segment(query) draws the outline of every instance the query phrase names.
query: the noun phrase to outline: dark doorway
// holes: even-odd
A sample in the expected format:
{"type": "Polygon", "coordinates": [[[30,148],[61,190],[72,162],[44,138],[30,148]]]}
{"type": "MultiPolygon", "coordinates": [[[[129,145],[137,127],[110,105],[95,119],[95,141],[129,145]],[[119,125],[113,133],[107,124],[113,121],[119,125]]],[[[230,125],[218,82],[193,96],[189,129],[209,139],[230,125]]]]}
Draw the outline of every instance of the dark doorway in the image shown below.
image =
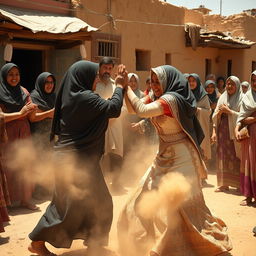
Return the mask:
{"type": "Polygon", "coordinates": [[[12,58],[12,62],[14,63],[19,67],[21,75],[21,85],[27,89],[30,92],[34,89],[35,81],[38,75],[43,72],[43,52],[38,50],[30,50],[14,49],[12,58]]]}

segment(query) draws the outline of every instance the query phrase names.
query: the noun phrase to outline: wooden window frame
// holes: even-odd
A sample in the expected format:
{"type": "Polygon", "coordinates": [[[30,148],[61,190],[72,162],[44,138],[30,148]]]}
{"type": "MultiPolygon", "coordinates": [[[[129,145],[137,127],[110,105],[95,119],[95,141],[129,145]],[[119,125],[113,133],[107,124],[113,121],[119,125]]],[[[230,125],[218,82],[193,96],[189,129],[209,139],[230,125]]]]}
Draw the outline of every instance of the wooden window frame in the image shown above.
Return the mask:
{"type": "MultiPolygon", "coordinates": [[[[102,56],[104,55],[99,55],[99,47],[100,43],[107,43],[114,44],[115,46],[113,52],[114,50],[115,56],[108,56],[111,57],[117,65],[121,63],[121,36],[102,33],[94,33],[92,34],[91,53],[91,60],[95,62],[100,62],[101,58],[106,56],[108,55],[102,56]]],[[[109,49],[107,50],[106,48],[106,52],[111,50],[109,49]]]]}

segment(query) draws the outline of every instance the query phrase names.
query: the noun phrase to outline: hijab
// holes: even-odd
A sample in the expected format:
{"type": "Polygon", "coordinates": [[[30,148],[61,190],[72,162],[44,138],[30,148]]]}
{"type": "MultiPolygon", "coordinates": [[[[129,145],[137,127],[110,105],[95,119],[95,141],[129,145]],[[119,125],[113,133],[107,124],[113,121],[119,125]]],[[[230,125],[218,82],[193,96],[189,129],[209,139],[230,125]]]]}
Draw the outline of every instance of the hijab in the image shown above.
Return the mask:
{"type": "MultiPolygon", "coordinates": [[[[170,96],[174,97],[177,104],[178,110],[177,118],[182,127],[191,137],[200,152],[200,145],[204,137],[204,134],[200,125],[196,117],[196,113],[197,105],[195,98],[189,87],[189,83],[181,72],[172,66],[168,65],[163,65],[165,66],[160,66],[156,68],[152,68],[152,70],[157,76],[160,82],[163,87],[163,91],[164,93],[162,97],[170,106],[171,102],[170,96]]],[[[153,94],[153,100],[157,100],[153,94]]]]}
{"type": "Polygon", "coordinates": [[[207,93],[209,94],[207,94],[211,103],[217,103],[218,99],[218,97],[216,91],[216,85],[215,81],[211,80],[207,80],[205,83],[204,87],[205,89],[209,86],[207,85],[213,84],[215,89],[214,88],[214,92],[211,94],[207,93]]]}
{"type": "Polygon", "coordinates": [[[189,73],[183,73],[183,75],[187,80],[189,76],[189,73]]]}
{"type": "Polygon", "coordinates": [[[197,102],[199,101],[207,95],[207,94],[201,82],[200,78],[197,74],[193,73],[189,75],[189,77],[193,77],[196,81],[197,84],[195,89],[192,90],[193,93],[195,97],[197,102]]]}
{"type": "Polygon", "coordinates": [[[220,76],[221,77],[218,77],[216,82],[218,85],[218,83],[221,79],[224,83],[224,89],[225,87],[225,78],[220,76]]]}
{"type": "Polygon", "coordinates": [[[60,89],[57,95],[51,135],[52,140],[55,134],[60,136],[56,144],[56,148],[82,150],[85,152],[93,154],[103,154],[104,150],[105,134],[108,124],[107,110],[109,105],[107,101],[100,98],[100,96],[92,91],[93,84],[98,72],[99,66],[95,63],[89,61],[81,60],[72,65],[65,74],[60,86],[60,89]]]}
{"type": "Polygon", "coordinates": [[[37,78],[35,84],[35,88],[31,93],[31,98],[33,102],[33,103],[37,104],[39,109],[43,111],[45,111],[49,110],[53,108],[55,103],[56,96],[55,92],[56,80],[52,73],[46,72],[42,72],[37,78]],[[53,79],[54,85],[53,89],[51,93],[46,93],[45,90],[45,83],[47,79],[50,75],[53,79]]]}
{"type": "Polygon", "coordinates": [[[231,80],[235,83],[236,88],[236,92],[232,95],[228,94],[227,90],[224,91],[219,98],[217,105],[212,117],[213,122],[217,130],[220,122],[220,118],[218,118],[219,108],[219,106],[223,104],[227,105],[230,109],[234,111],[230,114],[227,115],[228,119],[229,135],[230,140],[234,140],[235,152],[236,150],[236,155],[240,160],[241,156],[241,144],[236,141],[234,133],[237,121],[237,119],[242,101],[243,95],[241,87],[239,78],[235,76],[229,76],[226,81],[231,80]]]}
{"type": "Polygon", "coordinates": [[[129,73],[128,76],[128,82],[130,82],[130,79],[134,76],[137,82],[137,88],[133,91],[138,98],[140,98],[144,97],[144,93],[139,89],[139,81],[140,83],[138,75],[134,73],[129,73]]]}
{"type": "Polygon", "coordinates": [[[3,66],[0,71],[0,104],[3,104],[6,109],[7,112],[11,113],[20,111],[25,104],[28,96],[23,90],[19,82],[16,86],[12,86],[8,84],[7,79],[8,72],[14,67],[15,67],[19,70],[18,66],[16,64],[12,63],[8,63],[4,65],[3,66]]]}
{"type": "Polygon", "coordinates": [[[250,83],[246,81],[244,81],[241,83],[241,87],[245,86],[246,87],[249,89],[250,89],[250,83]]]}
{"type": "Polygon", "coordinates": [[[226,83],[225,78],[223,77],[218,77],[216,82],[216,86],[220,94],[221,94],[225,91],[226,83]],[[223,87],[223,92],[220,92],[218,86],[219,81],[221,81],[222,80],[224,82],[223,87]]]}
{"type": "Polygon", "coordinates": [[[215,82],[216,78],[215,74],[209,74],[206,76],[206,80],[214,80],[215,82]]]}
{"type": "MultiPolygon", "coordinates": [[[[256,91],[251,88],[250,88],[243,97],[242,103],[239,115],[237,121],[237,123],[241,122],[244,119],[252,115],[256,110],[256,91]]],[[[251,79],[254,74],[256,77],[256,69],[253,73],[252,71],[251,77],[251,79]]]]}
{"type": "Polygon", "coordinates": [[[226,89],[219,99],[219,104],[224,104],[228,106],[231,109],[239,113],[241,102],[243,95],[241,87],[239,78],[235,76],[231,76],[227,78],[226,83],[228,80],[232,80],[235,83],[236,87],[236,91],[233,95],[229,95],[226,89]]]}

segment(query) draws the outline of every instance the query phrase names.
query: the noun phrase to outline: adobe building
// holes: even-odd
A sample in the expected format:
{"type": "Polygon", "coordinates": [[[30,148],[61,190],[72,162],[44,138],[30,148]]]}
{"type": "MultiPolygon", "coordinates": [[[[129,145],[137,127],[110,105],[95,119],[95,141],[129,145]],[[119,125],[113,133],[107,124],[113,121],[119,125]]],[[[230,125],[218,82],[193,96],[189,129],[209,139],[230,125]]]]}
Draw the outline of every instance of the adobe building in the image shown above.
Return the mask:
{"type": "Polygon", "coordinates": [[[203,7],[203,12],[199,10],[189,10],[185,8],[175,6],[160,0],[142,0],[138,1],[130,0],[124,0],[120,1],[108,0],[104,1],[100,0],[82,0],[77,2],[81,6],[76,9],[76,16],[87,22],[91,25],[100,29],[100,31],[93,34],[93,40],[85,43],[89,58],[96,62],[102,55],[110,55],[120,62],[124,63],[130,72],[135,72],[141,77],[141,87],[144,87],[144,82],[149,73],[150,67],[166,64],[170,64],[185,72],[189,73],[194,72],[199,74],[203,82],[206,75],[210,73],[226,77],[232,74],[238,76],[241,80],[248,80],[252,71],[256,68],[256,47],[254,43],[256,40],[256,17],[245,13],[225,17],[218,15],[209,15],[204,13],[209,13],[209,9],[203,7]]]}
{"type": "MultiPolygon", "coordinates": [[[[198,73],[204,82],[206,75],[210,73],[226,77],[232,74],[237,76],[242,80],[248,80],[252,71],[256,68],[256,36],[255,32],[256,24],[256,18],[249,11],[227,17],[216,15],[209,15],[210,10],[204,7],[193,10],[175,6],[160,0],[124,0],[120,1],[112,0],[25,0],[21,1],[15,0],[0,0],[0,12],[1,16],[0,31],[0,64],[5,63],[4,57],[6,44],[11,44],[13,48],[13,55],[11,61],[29,68],[25,73],[27,78],[32,71],[34,77],[40,71],[49,71],[54,73],[59,81],[68,67],[74,62],[82,58],[98,62],[102,56],[112,56],[117,63],[124,63],[127,67],[128,71],[137,73],[141,79],[141,89],[145,88],[144,83],[149,74],[150,67],[166,64],[173,65],[185,73],[198,73]],[[43,22],[49,26],[45,31],[32,29],[28,24],[21,24],[11,15],[16,13],[17,9],[22,12],[37,16],[41,15],[71,18],[77,17],[79,21],[83,21],[87,26],[78,27],[76,31],[50,31],[52,22],[43,22]]],[[[65,28],[65,24],[58,22],[56,17],[55,22],[65,28]]]]}

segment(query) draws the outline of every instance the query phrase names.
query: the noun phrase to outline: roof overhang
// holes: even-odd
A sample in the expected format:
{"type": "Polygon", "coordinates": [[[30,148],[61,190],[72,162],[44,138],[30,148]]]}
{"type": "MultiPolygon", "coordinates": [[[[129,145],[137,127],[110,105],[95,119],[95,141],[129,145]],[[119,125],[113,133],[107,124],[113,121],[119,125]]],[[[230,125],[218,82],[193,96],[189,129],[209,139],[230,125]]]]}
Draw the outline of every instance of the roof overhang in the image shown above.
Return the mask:
{"type": "Polygon", "coordinates": [[[6,41],[10,40],[15,41],[27,41],[48,44],[58,48],[68,48],[77,45],[86,40],[91,40],[91,33],[98,30],[80,19],[75,17],[61,16],[39,12],[16,9],[0,6],[0,41],[6,41]]]}
{"type": "Polygon", "coordinates": [[[193,26],[187,26],[185,29],[185,33],[186,45],[187,47],[191,47],[191,45],[194,50],[197,47],[208,47],[224,49],[247,49],[256,44],[256,42],[255,42],[248,40],[243,39],[245,38],[239,37],[235,37],[231,36],[231,34],[227,32],[215,31],[206,31],[202,29],[196,25],[193,26]]]}

